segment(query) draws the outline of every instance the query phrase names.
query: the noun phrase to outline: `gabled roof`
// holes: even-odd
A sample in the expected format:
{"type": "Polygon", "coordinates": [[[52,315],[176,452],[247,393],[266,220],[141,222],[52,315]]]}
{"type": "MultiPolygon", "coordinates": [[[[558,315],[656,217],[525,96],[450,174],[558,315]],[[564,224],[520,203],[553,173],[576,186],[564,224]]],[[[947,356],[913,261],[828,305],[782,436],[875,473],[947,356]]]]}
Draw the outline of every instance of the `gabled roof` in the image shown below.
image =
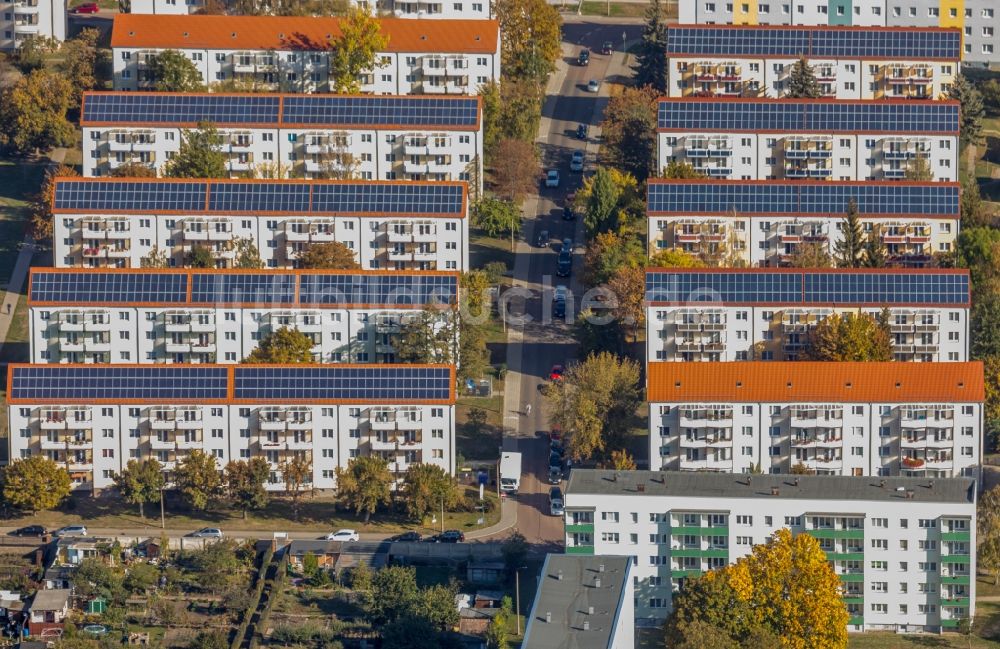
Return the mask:
{"type": "Polygon", "coordinates": [[[42,610],[49,611],[60,610],[68,605],[69,598],[72,592],[68,589],[47,589],[43,590],[39,590],[35,595],[30,608],[33,611],[42,610]]]}
{"type": "MultiPolygon", "coordinates": [[[[111,38],[111,48],[242,50],[298,50],[313,51],[330,49],[330,39],[340,37],[340,17],[314,17],[115,14],[111,38]]],[[[497,20],[420,20],[393,18],[380,18],[382,33],[389,38],[385,52],[447,54],[455,53],[492,54],[499,49],[499,25],[497,20]]]]}
{"type": "Polygon", "coordinates": [[[984,401],[985,392],[982,362],[931,362],[925,363],[873,362],[742,361],[738,362],[655,362],[647,364],[647,400],[652,403],[702,402],[841,403],[971,403],[984,401]]]}

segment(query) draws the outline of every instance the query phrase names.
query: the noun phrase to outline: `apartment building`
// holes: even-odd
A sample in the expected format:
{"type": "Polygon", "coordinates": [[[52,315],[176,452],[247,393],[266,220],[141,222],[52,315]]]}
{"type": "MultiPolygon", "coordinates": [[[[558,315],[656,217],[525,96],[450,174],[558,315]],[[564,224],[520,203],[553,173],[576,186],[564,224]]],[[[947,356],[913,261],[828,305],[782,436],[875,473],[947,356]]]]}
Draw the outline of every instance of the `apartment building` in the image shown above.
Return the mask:
{"type": "Polygon", "coordinates": [[[692,0],[679,3],[679,22],[685,25],[692,23],[794,25],[828,25],[832,26],[861,25],[872,26],[960,28],[963,34],[963,60],[966,64],[985,65],[997,61],[1000,54],[1000,9],[994,0],[859,0],[747,0],[740,2],[722,2],[714,0],[692,0]]]}
{"type": "Polygon", "coordinates": [[[959,71],[962,36],[960,30],[931,28],[913,29],[874,27],[811,27],[681,25],[668,27],[668,96],[729,97],[782,97],[786,95],[791,74],[797,62],[804,57],[812,68],[824,98],[845,99],[942,99],[959,71]]]}
{"type": "Polygon", "coordinates": [[[815,326],[832,315],[868,314],[878,318],[887,317],[896,362],[964,362],[968,360],[970,293],[968,271],[947,269],[904,270],[886,269],[649,269],[646,273],[646,318],[647,362],[793,361],[801,358],[815,326]]]}
{"type": "MultiPolygon", "coordinates": [[[[845,217],[851,200],[855,203],[865,236],[880,238],[885,248],[889,265],[915,267],[930,265],[935,255],[955,249],[960,225],[960,186],[953,182],[923,183],[904,181],[808,181],[804,180],[756,181],[650,179],[648,185],[647,220],[650,251],[677,248],[709,259],[724,254],[752,267],[788,266],[802,245],[819,246],[833,257],[836,245],[842,240],[845,217]]],[[[912,160],[915,153],[910,149],[885,143],[881,155],[885,159],[912,160]]]]}
{"type": "Polygon", "coordinates": [[[252,240],[267,268],[295,268],[300,254],[314,244],[337,241],[352,249],[363,269],[416,270],[469,270],[468,253],[467,186],[461,182],[246,180],[61,178],[56,180],[53,202],[53,257],[58,267],[96,267],[141,268],[142,260],[155,251],[165,255],[169,266],[183,266],[194,247],[209,247],[219,268],[233,267],[241,241],[252,240]]]}
{"type": "Polygon", "coordinates": [[[315,363],[396,363],[395,344],[404,324],[428,309],[439,309],[442,327],[450,315],[449,308],[458,303],[458,273],[407,271],[267,271],[71,269],[33,268],[29,277],[28,308],[31,362],[80,364],[125,363],[237,363],[257,348],[262,338],[284,327],[297,329],[312,339],[315,363]]]}
{"type": "Polygon", "coordinates": [[[106,176],[127,162],[143,164],[159,172],[178,150],[185,132],[207,121],[218,128],[231,177],[252,175],[283,178],[436,181],[473,180],[481,190],[483,144],[480,99],[476,97],[419,97],[247,94],[85,93],[81,110],[84,177],[106,176]]]}
{"type": "Polygon", "coordinates": [[[40,454],[67,468],[75,489],[98,491],[113,485],[112,477],[131,460],[157,459],[168,472],[194,448],[214,456],[220,469],[231,460],[265,457],[272,466],[267,489],[285,490],[280,466],[297,455],[312,463],[311,489],[335,489],[335,469],[345,468],[352,458],[369,455],[384,457],[394,475],[400,479],[410,466],[429,462],[454,474],[454,368],[449,366],[387,365],[288,365],[11,365],[8,374],[8,422],[11,430],[9,456],[18,459],[40,454]]]}
{"type": "Polygon", "coordinates": [[[661,170],[673,161],[690,164],[712,179],[766,180],[779,179],[850,180],[902,180],[917,155],[925,159],[935,181],[956,181],[958,168],[959,104],[952,101],[921,102],[906,100],[846,100],[752,99],[682,97],[659,100],[658,118],[658,160],[661,170]]]}
{"type": "MultiPolygon", "coordinates": [[[[294,93],[331,92],[330,41],[340,35],[340,17],[223,16],[195,15],[189,16],[119,14],[115,16],[111,39],[115,90],[152,90],[155,80],[151,75],[151,62],[161,52],[175,49],[191,59],[202,75],[205,85],[235,81],[270,91],[294,93]]],[[[362,74],[361,89],[364,94],[393,95],[427,94],[475,95],[482,84],[500,79],[500,39],[498,22],[490,20],[411,20],[380,17],[381,31],[388,39],[387,50],[378,54],[379,66],[362,74]]]]}
{"type": "Polygon", "coordinates": [[[685,580],[736,561],[781,528],[816,537],[842,583],[844,601],[850,615],[848,631],[935,632],[954,629],[975,613],[975,546],[976,481],[966,478],[935,479],[915,478],[861,479],[831,476],[741,475],[573,469],[565,493],[565,553],[598,557],[632,555],[637,627],[658,627],[670,613],[673,594],[683,587],[685,580]]]}
{"type": "Polygon", "coordinates": [[[978,477],[981,462],[984,386],[981,362],[954,363],[750,362],[735,363],[647,363],[647,398],[650,408],[650,467],[670,470],[748,473],[756,467],[765,473],[790,473],[795,466],[821,474],[849,476],[978,477]]]}
{"type": "MultiPolygon", "coordinates": [[[[351,5],[381,14],[390,14],[398,18],[451,19],[488,19],[492,17],[491,3],[487,0],[480,2],[425,0],[399,1],[391,0],[351,0],[351,5]]],[[[199,12],[204,6],[203,0],[131,0],[130,14],[186,15],[199,12]]]]}
{"type": "Polygon", "coordinates": [[[0,51],[9,51],[17,49],[26,39],[37,37],[53,38],[59,41],[65,40],[67,20],[66,11],[66,3],[53,0],[0,0],[0,36],[0,51]]]}

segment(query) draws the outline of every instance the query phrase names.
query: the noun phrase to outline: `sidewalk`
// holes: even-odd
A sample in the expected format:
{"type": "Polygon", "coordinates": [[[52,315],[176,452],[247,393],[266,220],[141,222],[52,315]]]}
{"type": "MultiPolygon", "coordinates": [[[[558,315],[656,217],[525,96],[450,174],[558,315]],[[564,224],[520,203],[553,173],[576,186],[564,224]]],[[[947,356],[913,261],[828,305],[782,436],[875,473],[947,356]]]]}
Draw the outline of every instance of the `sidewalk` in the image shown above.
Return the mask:
{"type": "Polygon", "coordinates": [[[466,541],[480,540],[484,540],[494,536],[500,535],[516,526],[517,522],[517,503],[516,498],[505,498],[502,503],[501,514],[501,519],[495,525],[485,528],[466,533],[466,541]]]}

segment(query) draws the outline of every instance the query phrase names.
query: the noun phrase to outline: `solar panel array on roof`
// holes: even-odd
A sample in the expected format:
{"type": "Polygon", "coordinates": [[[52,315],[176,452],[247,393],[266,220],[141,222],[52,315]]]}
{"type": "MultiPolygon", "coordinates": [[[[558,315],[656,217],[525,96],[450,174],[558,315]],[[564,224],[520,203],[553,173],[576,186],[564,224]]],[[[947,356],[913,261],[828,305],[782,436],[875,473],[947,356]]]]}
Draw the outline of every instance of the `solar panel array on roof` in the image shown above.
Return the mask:
{"type": "Polygon", "coordinates": [[[237,182],[207,181],[175,182],[163,180],[124,180],[110,178],[106,179],[61,179],[56,182],[54,210],[65,212],[89,212],[156,213],[179,212],[190,214],[290,214],[294,215],[327,214],[345,215],[350,214],[451,216],[464,216],[464,185],[460,183],[365,183],[338,181],[316,181],[308,183],[275,181],[237,182]]]}
{"type": "Polygon", "coordinates": [[[834,58],[915,60],[920,59],[959,60],[961,54],[961,33],[957,30],[846,29],[834,27],[818,27],[810,29],[790,29],[755,27],[722,27],[685,25],[668,27],[667,55],[694,55],[746,57],[834,58]]]}
{"type": "Polygon", "coordinates": [[[655,303],[821,304],[869,305],[918,304],[959,306],[966,307],[969,303],[969,276],[964,273],[948,273],[931,270],[875,272],[830,272],[814,271],[792,272],[769,269],[755,269],[750,271],[697,272],[646,271],[646,300],[655,303]]]}
{"type": "Polygon", "coordinates": [[[451,98],[306,95],[289,95],[284,98],[282,120],[284,124],[331,125],[470,126],[476,126],[479,117],[478,102],[475,97],[451,98]]]}
{"type": "Polygon", "coordinates": [[[107,365],[96,365],[85,367],[53,365],[47,366],[13,366],[10,399],[40,402],[59,401],[93,401],[97,400],[120,401],[140,400],[153,402],[170,401],[209,401],[226,399],[228,384],[227,368],[219,366],[187,367],[160,365],[145,367],[119,367],[107,365]]]}
{"type": "Polygon", "coordinates": [[[219,95],[206,93],[177,95],[161,93],[85,93],[80,123],[106,123],[123,126],[134,123],[191,124],[206,121],[221,125],[277,124],[280,117],[281,96],[265,94],[246,96],[219,95]]]}
{"type": "Polygon", "coordinates": [[[851,198],[855,199],[860,215],[890,215],[907,214],[959,216],[959,187],[954,184],[930,183],[917,185],[896,183],[876,184],[842,184],[834,182],[811,184],[777,181],[763,183],[717,182],[713,183],[649,182],[647,211],[649,215],[664,214],[726,214],[753,215],[758,214],[775,215],[843,215],[851,198]]]}
{"type": "Polygon", "coordinates": [[[457,280],[456,276],[396,275],[373,276],[351,275],[318,275],[309,274],[301,276],[299,300],[302,305],[372,304],[409,306],[414,305],[444,305],[452,303],[457,299],[457,280]]]}
{"type": "Polygon", "coordinates": [[[343,367],[333,365],[321,367],[258,367],[236,366],[234,399],[258,402],[284,402],[336,400],[362,403],[449,400],[451,396],[451,373],[448,368],[436,367],[432,368],[397,366],[343,367]]]}
{"type": "Polygon", "coordinates": [[[958,133],[959,106],[954,103],[932,102],[910,102],[902,103],[878,101],[863,102],[811,101],[785,99],[780,101],[758,100],[700,100],[660,99],[658,109],[658,127],[662,130],[715,132],[730,131],[734,132],[819,133],[841,132],[854,133],[882,132],[889,133],[958,133]]]}
{"type": "Polygon", "coordinates": [[[130,272],[93,273],[84,271],[76,272],[54,272],[36,271],[31,274],[29,301],[36,302],[90,303],[97,305],[120,302],[182,304],[187,301],[187,277],[184,273],[173,274],[130,272]]]}
{"type": "Polygon", "coordinates": [[[294,274],[275,271],[267,273],[243,274],[225,274],[206,272],[193,274],[191,302],[197,304],[250,303],[292,305],[295,301],[295,286],[296,280],[294,274]]]}

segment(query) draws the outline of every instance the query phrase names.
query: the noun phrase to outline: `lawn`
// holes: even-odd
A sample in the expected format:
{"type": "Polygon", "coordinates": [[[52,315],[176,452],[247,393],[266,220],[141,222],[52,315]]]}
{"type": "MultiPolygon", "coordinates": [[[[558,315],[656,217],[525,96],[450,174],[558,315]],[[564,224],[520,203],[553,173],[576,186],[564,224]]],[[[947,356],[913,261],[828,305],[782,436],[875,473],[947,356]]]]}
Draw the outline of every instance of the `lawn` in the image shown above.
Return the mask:
{"type": "Polygon", "coordinates": [[[974,638],[971,643],[965,637],[955,634],[933,635],[900,635],[892,633],[873,633],[853,634],[849,635],[848,649],[968,649],[971,645],[972,649],[995,649],[1000,647],[1000,643],[974,638]]]}
{"type": "MultiPolygon", "coordinates": [[[[641,17],[645,15],[647,5],[643,3],[624,3],[592,1],[584,1],[581,11],[582,15],[597,16],[626,17],[641,17]]],[[[668,11],[668,18],[672,17],[668,11]]],[[[676,9],[673,15],[676,16],[676,9]]]]}
{"type": "Polygon", "coordinates": [[[495,395],[487,398],[463,397],[457,400],[456,448],[458,455],[464,459],[480,461],[496,461],[499,457],[499,448],[502,443],[502,417],[503,399],[502,395],[495,395]],[[481,429],[477,429],[468,423],[468,412],[474,408],[482,409],[487,415],[486,425],[481,429]]]}
{"type": "Polygon", "coordinates": [[[26,225],[30,219],[28,202],[32,194],[37,192],[48,161],[1,160],[0,165],[0,284],[6,285],[20,248],[24,235],[26,225]]]}
{"type": "Polygon", "coordinates": [[[480,230],[473,228],[470,234],[470,267],[474,269],[483,268],[487,263],[498,261],[505,263],[509,272],[513,271],[514,261],[514,255],[512,251],[510,238],[496,238],[488,237],[480,230]]]}
{"type": "Polygon", "coordinates": [[[28,312],[26,296],[22,294],[18,301],[7,335],[0,350],[0,362],[29,362],[29,339],[28,312]]]}

